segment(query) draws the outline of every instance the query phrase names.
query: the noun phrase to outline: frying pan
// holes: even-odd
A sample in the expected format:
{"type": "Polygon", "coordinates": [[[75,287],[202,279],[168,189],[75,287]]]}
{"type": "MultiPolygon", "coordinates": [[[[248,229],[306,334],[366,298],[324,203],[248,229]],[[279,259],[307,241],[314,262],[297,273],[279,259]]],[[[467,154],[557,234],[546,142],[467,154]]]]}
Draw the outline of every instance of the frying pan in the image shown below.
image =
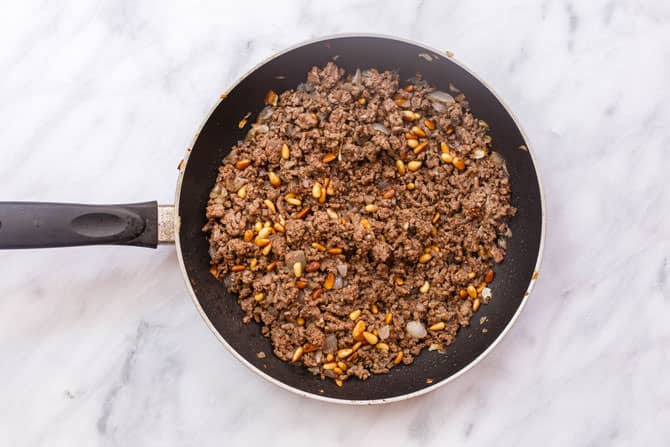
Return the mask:
{"type": "Polygon", "coordinates": [[[215,106],[188,150],[180,167],[174,206],[158,206],[156,202],[124,205],[94,205],[0,202],[0,248],[38,248],[83,245],[115,244],[154,247],[159,243],[175,242],[180,266],[196,307],[213,333],[242,363],[267,380],[297,394],[327,401],[352,404],[373,404],[399,400],[419,395],[444,385],[469,369],[493,349],[519,315],[538,275],[545,230],[543,196],[530,146],[515,118],[493,91],[462,64],[438,51],[419,44],[395,38],[371,35],[346,35],[319,39],[293,47],[261,63],[240,79],[215,106]],[[322,66],[333,60],[351,73],[357,68],[373,67],[379,70],[396,70],[403,81],[420,72],[429,83],[446,92],[450,83],[459,88],[468,98],[474,115],[488,122],[495,149],[506,159],[512,190],[511,203],[519,210],[509,225],[514,235],[508,240],[508,251],[504,262],[496,266],[496,279],[492,285],[495,298],[475,315],[471,325],[460,330],[455,342],[442,353],[425,351],[410,365],[393,368],[389,374],[372,376],[368,381],[349,380],[340,388],[331,380],[322,380],[300,367],[281,361],[271,354],[258,359],[257,352],[271,353],[273,349],[256,324],[242,324],[243,314],[234,297],[209,272],[208,241],[201,229],[205,223],[205,207],[221,161],[237,141],[242,139],[247,129],[239,129],[238,122],[251,111],[250,123],[262,108],[265,94],[269,88],[279,92],[299,85],[313,65],[322,66]],[[484,324],[478,323],[481,316],[487,316],[484,324]]]}

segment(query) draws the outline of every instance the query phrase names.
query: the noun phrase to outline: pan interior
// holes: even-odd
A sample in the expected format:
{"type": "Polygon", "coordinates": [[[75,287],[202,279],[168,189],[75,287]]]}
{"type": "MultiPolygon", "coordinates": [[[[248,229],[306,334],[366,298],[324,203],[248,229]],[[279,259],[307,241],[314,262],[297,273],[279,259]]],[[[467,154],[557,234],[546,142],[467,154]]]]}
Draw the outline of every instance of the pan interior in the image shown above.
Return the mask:
{"type": "Polygon", "coordinates": [[[536,172],[530,153],[519,148],[526,144],[518,127],[504,107],[480,81],[447,57],[413,44],[386,38],[353,36],[336,38],[310,43],[288,51],[262,65],[242,80],[214,110],[202,129],[192,149],[183,177],[179,201],[180,229],[178,236],[185,268],[192,288],[207,317],[228,345],[259,371],[295,389],[318,396],[355,401],[388,399],[419,391],[450,377],[469,365],[493,343],[512,319],[522,303],[539,255],[542,230],[542,213],[541,196],[536,172]],[[209,272],[208,242],[201,229],[206,222],[205,209],[209,192],[215,181],[218,167],[232,145],[242,138],[247,129],[239,130],[238,123],[247,112],[251,112],[250,123],[263,107],[264,95],[270,88],[278,92],[297,86],[312,66],[322,66],[335,59],[336,63],[351,72],[358,68],[374,67],[380,70],[398,70],[402,82],[420,72],[429,83],[447,92],[451,82],[468,97],[474,115],[490,124],[495,150],[503,155],[508,165],[512,189],[512,203],[519,211],[510,224],[513,235],[508,241],[508,252],[505,261],[496,267],[496,279],[492,285],[494,299],[473,316],[470,326],[461,329],[455,342],[443,353],[424,351],[411,365],[396,367],[387,375],[374,376],[364,382],[352,378],[341,389],[330,380],[323,381],[302,368],[282,362],[273,355],[269,340],[261,335],[259,324],[242,324],[243,313],[235,299],[209,272]],[[267,355],[261,360],[256,354],[262,351],[267,355]]]}

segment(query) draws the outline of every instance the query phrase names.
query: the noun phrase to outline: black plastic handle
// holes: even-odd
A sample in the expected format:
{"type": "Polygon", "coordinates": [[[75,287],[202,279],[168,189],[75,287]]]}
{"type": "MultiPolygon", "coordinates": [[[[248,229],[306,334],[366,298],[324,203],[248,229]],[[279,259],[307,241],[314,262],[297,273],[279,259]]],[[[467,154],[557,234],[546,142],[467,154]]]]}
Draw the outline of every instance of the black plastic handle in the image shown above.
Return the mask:
{"type": "Polygon", "coordinates": [[[158,241],[158,202],[152,202],[118,205],[92,205],[30,202],[0,202],[0,249],[14,249],[59,247],[93,245],[129,245],[156,248],[158,241]]]}

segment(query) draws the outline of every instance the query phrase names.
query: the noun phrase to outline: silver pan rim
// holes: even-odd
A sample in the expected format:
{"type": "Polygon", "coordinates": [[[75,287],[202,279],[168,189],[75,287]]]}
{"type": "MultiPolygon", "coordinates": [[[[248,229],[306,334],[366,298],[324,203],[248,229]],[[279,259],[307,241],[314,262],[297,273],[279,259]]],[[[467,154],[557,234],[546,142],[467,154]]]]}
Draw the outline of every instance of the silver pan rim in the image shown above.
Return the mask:
{"type": "MultiPolygon", "coordinates": [[[[542,261],[546,232],[546,210],[544,190],[533,148],[527,135],[516,116],[492,87],[464,64],[449,54],[449,59],[476,79],[493,94],[513,120],[520,132],[531,157],[537,180],[540,194],[541,216],[541,230],[540,241],[534,273],[529,283],[521,303],[516,312],[495,340],[478,356],[460,370],[448,377],[425,388],[409,393],[387,398],[364,400],[342,399],[323,396],[298,389],[278,380],[254,366],[233,348],[217,330],[203,309],[191,285],[183,258],[180,237],[180,225],[179,206],[184,173],[188,163],[188,159],[202,129],[214,111],[225,98],[225,94],[212,107],[195,134],[180,166],[175,195],[175,243],[179,265],[188,291],[197,310],[207,326],[232,355],[246,367],[267,381],[283,389],[300,396],[325,402],[349,405],[376,405],[397,402],[420,396],[438,389],[462,376],[489,355],[507,334],[518,319],[525,306],[537,280],[542,261]]],[[[412,40],[388,35],[372,33],[345,33],[325,36],[301,42],[274,54],[257,64],[236,80],[225,92],[230,92],[249,75],[272,60],[302,46],[334,39],[356,37],[370,37],[397,41],[413,45],[443,57],[442,51],[412,40]]]]}

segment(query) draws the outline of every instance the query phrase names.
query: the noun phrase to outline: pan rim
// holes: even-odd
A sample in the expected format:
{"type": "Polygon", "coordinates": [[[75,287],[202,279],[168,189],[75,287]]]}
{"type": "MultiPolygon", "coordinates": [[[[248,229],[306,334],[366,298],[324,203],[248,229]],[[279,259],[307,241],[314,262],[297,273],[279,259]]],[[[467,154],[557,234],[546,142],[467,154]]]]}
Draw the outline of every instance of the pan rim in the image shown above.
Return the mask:
{"type": "Polygon", "coordinates": [[[520,316],[536,283],[542,262],[546,233],[546,207],[543,186],[533,149],[529,139],[515,114],[492,87],[464,64],[451,55],[446,57],[476,79],[490,92],[503,107],[519,130],[530,155],[539,189],[541,213],[541,228],[540,239],[534,272],[518,308],[496,339],[480,354],[469,363],[454,374],[429,386],[413,392],[387,398],[375,399],[345,399],[323,396],[302,390],[289,385],[273,377],[257,368],[233,348],[218,331],[203,309],[190,281],[183,258],[180,237],[180,223],[179,206],[183,180],[189,157],[202,130],[214,111],[225,99],[226,94],[234,89],[252,73],[269,62],[297,48],[316,43],[341,38],[375,38],[396,41],[416,46],[428,51],[441,55],[442,51],[421,43],[408,39],[376,33],[343,33],[328,35],[301,42],[274,53],[248,70],[235,81],[212,107],[203,120],[186,152],[180,167],[176,186],[175,203],[175,243],[179,265],[188,291],[195,306],[208,328],[233,356],[250,370],[269,382],[297,395],[325,402],[349,405],[376,405],[402,401],[429,393],[459,378],[489,355],[507,334],[520,316]]]}

